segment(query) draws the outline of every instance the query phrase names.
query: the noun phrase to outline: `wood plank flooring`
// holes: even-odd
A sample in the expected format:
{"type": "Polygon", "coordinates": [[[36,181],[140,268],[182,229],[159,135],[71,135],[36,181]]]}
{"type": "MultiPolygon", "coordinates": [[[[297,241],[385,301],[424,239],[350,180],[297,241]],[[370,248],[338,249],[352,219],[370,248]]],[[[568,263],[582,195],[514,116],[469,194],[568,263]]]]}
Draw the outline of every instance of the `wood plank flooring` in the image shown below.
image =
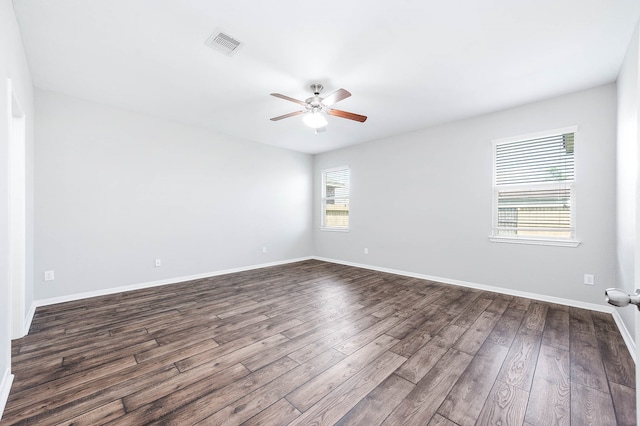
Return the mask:
{"type": "Polygon", "coordinates": [[[12,349],[14,381],[1,424],[128,425],[157,424],[186,425],[444,425],[635,425],[635,366],[611,315],[575,308],[312,260],[38,308],[29,335],[14,342],[12,349]]]}

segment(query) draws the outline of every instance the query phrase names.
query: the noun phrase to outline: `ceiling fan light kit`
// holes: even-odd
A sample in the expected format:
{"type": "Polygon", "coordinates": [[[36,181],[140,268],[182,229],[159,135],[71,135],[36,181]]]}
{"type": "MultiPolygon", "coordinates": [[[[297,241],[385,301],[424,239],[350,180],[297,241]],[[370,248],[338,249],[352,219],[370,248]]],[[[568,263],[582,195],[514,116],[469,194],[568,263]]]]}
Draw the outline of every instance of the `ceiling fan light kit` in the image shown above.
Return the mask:
{"type": "Polygon", "coordinates": [[[309,127],[316,129],[318,128],[325,127],[328,123],[325,117],[321,113],[317,111],[313,111],[305,114],[303,118],[303,122],[309,127]]]}
{"type": "Polygon", "coordinates": [[[271,121],[278,121],[282,119],[298,115],[304,114],[303,121],[307,126],[316,129],[316,133],[324,131],[328,123],[324,115],[325,114],[348,119],[360,122],[366,121],[367,117],[365,116],[344,111],[329,108],[334,104],[352,95],[351,93],[342,88],[337,90],[326,97],[319,97],[323,88],[322,84],[312,84],[310,87],[314,95],[308,98],[304,101],[297,100],[288,96],[276,93],[270,95],[296,103],[304,107],[304,110],[294,112],[272,118],[271,121]]]}

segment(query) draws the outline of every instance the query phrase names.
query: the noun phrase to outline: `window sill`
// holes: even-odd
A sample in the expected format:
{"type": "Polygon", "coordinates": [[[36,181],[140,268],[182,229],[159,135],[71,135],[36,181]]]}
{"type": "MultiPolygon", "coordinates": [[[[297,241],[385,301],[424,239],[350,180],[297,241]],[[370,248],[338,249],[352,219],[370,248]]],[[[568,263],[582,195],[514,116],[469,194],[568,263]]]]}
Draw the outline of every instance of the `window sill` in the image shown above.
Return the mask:
{"type": "Polygon", "coordinates": [[[347,233],[351,231],[350,230],[349,228],[335,228],[325,227],[321,227],[320,229],[321,231],[336,232],[343,232],[347,233]]]}
{"type": "Polygon", "coordinates": [[[580,241],[576,240],[557,240],[547,239],[525,238],[502,237],[496,236],[489,236],[490,241],[498,243],[524,244],[531,245],[557,246],[562,247],[569,247],[574,248],[580,246],[580,241]]]}

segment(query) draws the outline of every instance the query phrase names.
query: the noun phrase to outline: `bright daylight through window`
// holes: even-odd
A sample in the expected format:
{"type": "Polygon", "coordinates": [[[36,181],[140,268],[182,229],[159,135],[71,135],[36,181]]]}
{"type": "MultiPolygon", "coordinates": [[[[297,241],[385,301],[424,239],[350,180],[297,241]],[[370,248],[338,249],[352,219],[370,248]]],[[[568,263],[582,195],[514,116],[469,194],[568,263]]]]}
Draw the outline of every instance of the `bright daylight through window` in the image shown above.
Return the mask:
{"type": "Polygon", "coordinates": [[[493,226],[492,241],[573,246],[579,245],[575,238],[575,214],[574,155],[576,127],[517,139],[494,141],[494,171],[493,226]]]}
{"type": "Polygon", "coordinates": [[[322,171],[322,228],[329,230],[349,230],[349,208],[350,186],[350,169],[347,167],[341,167],[322,171]]]}

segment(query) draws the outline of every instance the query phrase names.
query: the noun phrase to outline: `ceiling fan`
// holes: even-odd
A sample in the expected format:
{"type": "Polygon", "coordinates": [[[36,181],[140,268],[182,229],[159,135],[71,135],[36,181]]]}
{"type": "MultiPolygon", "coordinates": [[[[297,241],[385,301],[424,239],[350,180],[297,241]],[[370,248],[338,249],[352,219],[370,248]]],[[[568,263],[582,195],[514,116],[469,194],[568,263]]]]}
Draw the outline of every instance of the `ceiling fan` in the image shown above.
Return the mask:
{"type": "Polygon", "coordinates": [[[297,100],[288,96],[277,93],[272,93],[270,95],[296,103],[304,107],[302,110],[275,117],[270,119],[272,121],[277,121],[298,115],[305,114],[303,120],[307,126],[314,128],[317,133],[325,130],[328,123],[325,118],[324,114],[352,120],[360,122],[365,122],[368,117],[361,115],[331,108],[331,106],[338,102],[351,96],[350,92],[342,88],[337,90],[324,98],[319,96],[324,87],[320,84],[312,84],[310,87],[314,95],[304,101],[297,100]]]}

